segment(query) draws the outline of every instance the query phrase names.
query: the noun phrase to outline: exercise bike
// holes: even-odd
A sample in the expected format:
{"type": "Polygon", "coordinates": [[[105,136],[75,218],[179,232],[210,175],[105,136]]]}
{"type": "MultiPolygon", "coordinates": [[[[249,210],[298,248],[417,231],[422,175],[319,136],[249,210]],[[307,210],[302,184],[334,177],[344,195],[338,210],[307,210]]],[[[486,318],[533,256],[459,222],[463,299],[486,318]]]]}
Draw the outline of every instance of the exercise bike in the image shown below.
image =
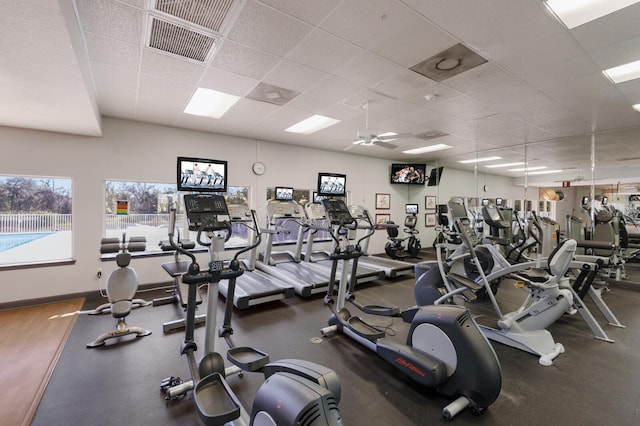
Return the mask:
{"type": "Polygon", "coordinates": [[[398,226],[392,221],[387,221],[383,226],[387,232],[389,241],[385,246],[385,253],[394,259],[401,259],[410,257],[415,258],[420,258],[421,244],[416,235],[420,232],[416,229],[417,221],[417,204],[407,204],[405,207],[406,214],[403,231],[409,236],[402,239],[398,237],[398,226]],[[404,247],[404,241],[407,241],[407,248],[404,247]]]}
{"type": "Polygon", "coordinates": [[[268,354],[253,348],[234,346],[230,337],[233,332],[230,322],[233,309],[233,297],[226,297],[224,322],[218,334],[228,344],[227,360],[235,365],[225,370],[223,356],[214,349],[219,280],[229,279],[228,292],[233,295],[236,278],[243,273],[238,257],[242,253],[253,249],[260,241],[239,251],[227,265],[222,261],[217,259],[218,253],[224,249],[224,242],[231,237],[231,222],[224,197],[218,194],[184,195],[185,207],[190,230],[197,231],[197,243],[209,247],[210,261],[206,269],[201,270],[193,254],[185,250],[173,241],[173,230],[175,226],[175,210],[171,210],[169,240],[174,249],[189,257],[191,261],[186,273],[182,277],[182,282],[189,286],[188,293],[185,339],[181,346],[181,354],[186,355],[192,379],[184,382],[172,377],[166,379],[160,384],[167,400],[182,398],[188,391],[193,391],[193,399],[200,418],[205,425],[235,424],[240,425],[341,425],[338,403],[340,396],[340,383],[334,371],[312,362],[291,359],[270,363],[268,354]],[[250,413],[246,412],[227,382],[226,376],[244,371],[263,373],[266,380],[259,388],[250,413]],[[209,284],[204,357],[198,362],[195,356],[197,348],[194,337],[196,299],[197,287],[205,284],[209,284]],[[203,234],[207,235],[209,241],[202,241],[203,234]]]}
{"type": "Polygon", "coordinates": [[[327,293],[323,302],[331,311],[329,326],[322,329],[323,336],[343,333],[374,352],[416,383],[435,390],[454,401],[443,409],[444,418],[449,420],[469,406],[474,414],[483,413],[499,396],[502,378],[500,365],[493,349],[466,308],[454,305],[436,305],[416,308],[405,345],[386,338],[385,331],[369,324],[359,317],[353,316],[344,306],[347,293],[349,261],[352,269],[357,268],[358,259],[362,254],[359,244],[350,245],[347,234],[356,224],[344,201],[340,199],[323,199],[323,203],[332,227],[331,235],[336,244],[332,256],[332,268],[327,293]],[[339,282],[337,299],[333,298],[339,261],[343,263],[339,282]]]}

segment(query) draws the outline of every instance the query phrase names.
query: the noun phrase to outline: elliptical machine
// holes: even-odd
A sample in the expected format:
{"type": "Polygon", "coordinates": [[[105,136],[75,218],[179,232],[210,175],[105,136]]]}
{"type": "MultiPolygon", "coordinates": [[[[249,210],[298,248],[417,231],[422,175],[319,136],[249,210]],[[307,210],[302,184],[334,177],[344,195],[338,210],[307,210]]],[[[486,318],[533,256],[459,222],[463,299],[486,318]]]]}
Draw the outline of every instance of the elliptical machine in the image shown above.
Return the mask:
{"type": "Polygon", "coordinates": [[[389,241],[385,246],[385,252],[392,258],[397,259],[401,259],[410,257],[415,258],[420,258],[419,254],[422,247],[420,241],[416,235],[420,232],[416,228],[417,222],[418,204],[405,204],[405,211],[406,215],[403,230],[409,237],[401,238],[398,237],[398,226],[392,221],[388,221],[383,225],[387,231],[389,241]],[[405,251],[404,241],[407,241],[407,246],[405,251]]]}
{"type": "MultiPolygon", "coordinates": [[[[210,261],[206,270],[201,270],[193,254],[178,246],[173,240],[173,231],[169,235],[170,244],[178,251],[192,259],[187,271],[182,277],[182,282],[189,286],[187,307],[185,339],[181,346],[181,354],[186,355],[192,379],[184,383],[173,377],[164,380],[161,385],[167,399],[181,398],[191,389],[198,414],[205,425],[235,424],[240,425],[287,425],[308,424],[316,426],[341,424],[338,403],[340,396],[340,383],[334,371],[317,364],[293,359],[269,363],[269,356],[265,353],[250,347],[234,347],[230,337],[233,332],[230,323],[233,307],[233,297],[226,297],[224,323],[217,334],[228,343],[227,360],[235,365],[225,370],[223,356],[214,349],[219,280],[229,279],[228,294],[233,294],[236,278],[243,273],[238,260],[239,255],[255,247],[260,241],[239,251],[227,266],[217,258],[217,253],[224,249],[224,242],[231,237],[231,224],[224,196],[217,194],[184,195],[189,230],[197,231],[197,243],[209,247],[210,261]],[[264,373],[266,381],[259,387],[250,415],[246,412],[226,381],[226,376],[243,371],[264,373]],[[197,286],[209,283],[205,345],[205,356],[198,362],[195,357],[197,347],[194,337],[197,286]],[[304,420],[310,411],[314,413],[313,421],[304,420]],[[201,236],[206,233],[209,241],[203,241],[201,236]]],[[[169,230],[175,229],[175,210],[171,210],[169,230]]]]}
{"type": "Polygon", "coordinates": [[[323,199],[323,203],[332,227],[331,235],[336,243],[331,257],[333,261],[327,294],[324,299],[332,314],[328,322],[329,326],[322,329],[322,335],[328,336],[338,332],[345,334],[377,354],[416,383],[436,390],[443,395],[455,400],[443,409],[443,416],[449,420],[469,406],[476,415],[484,412],[499,396],[502,378],[500,365],[493,349],[466,308],[453,305],[437,305],[416,308],[405,345],[386,339],[385,331],[369,324],[359,317],[353,316],[344,306],[348,283],[349,261],[353,270],[357,267],[358,259],[362,254],[359,241],[354,245],[349,244],[348,233],[356,224],[343,199],[323,199]],[[339,282],[337,299],[333,299],[339,261],[343,263],[339,282]]]}

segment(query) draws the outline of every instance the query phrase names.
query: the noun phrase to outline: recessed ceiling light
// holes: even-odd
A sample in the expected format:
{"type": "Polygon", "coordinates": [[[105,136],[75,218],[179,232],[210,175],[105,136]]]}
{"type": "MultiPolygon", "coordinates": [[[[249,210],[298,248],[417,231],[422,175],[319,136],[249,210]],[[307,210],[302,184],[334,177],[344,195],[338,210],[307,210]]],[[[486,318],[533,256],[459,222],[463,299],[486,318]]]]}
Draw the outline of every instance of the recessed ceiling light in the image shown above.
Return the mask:
{"type": "Polygon", "coordinates": [[[522,162],[512,162],[510,163],[505,163],[489,165],[488,165],[484,167],[491,168],[511,167],[513,166],[523,165],[526,163],[522,162]]]}
{"type": "Polygon", "coordinates": [[[528,170],[528,171],[537,170],[541,170],[546,168],[546,166],[536,166],[532,167],[527,167],[511,169],[507,170],[510,172],[520,172],[528,170]]]}
{"type": "Polygon", "coordinates": [[[429,146],[402,151],[402,152],[406,154],[413,154],[411,155],[419,154],[447,149],[452,148],[451,146],[444,144],[438,144],[429,146]]]}
{"type": "Polygon", "coordinates": [[[550,174],[563,172],[563,170],[545,170],[543,171],[529,172],[528,175],[535,175],[550,174]]]}
{"type": "Polygon", "coordinates": [[[222,117],[240,98],[236,96],[209,89],[202,88],[198,88],[189,102],[183,113],[194,115],[211,117],[218,119],[222,117]]]}
{"type": "Polygon", "coordinates": [[[570,29],[571,29],[619,10],[638,2],[640,0],[583,0],[579,1],[575,0],[546,0],[545,4],[552,12],[556,16],[570,29]]]}
{"type": "Polygon", "coordinates": [[[313,133],[330,126],[335,124],[341,121],[341,120],[331,118],[320,115],[314,115],[293,125],[286,129],[284,131],[295,133],[303,134],[307,135],[313,133]]]}
{"type": "Polygon", "coordinates": [[[640,60],[636,61],[604,70],[603,73],[615,83],[619,83],[635,79],[640,78],[640,60]]]}
{"type": "Polygon", "coordinates": [[[632,106],[635,110],[640,112],[640,104],[636,104],[632,106]]]}
{"type": "Polygon", "coordinates": [[[460,163],[466,164],[482,162],[496,160],[502,159],[502,157],[496,156],[492,156],[494,157],[489,157],[479,158],[467,160],[463,160],[457,161],[460,163]]]}

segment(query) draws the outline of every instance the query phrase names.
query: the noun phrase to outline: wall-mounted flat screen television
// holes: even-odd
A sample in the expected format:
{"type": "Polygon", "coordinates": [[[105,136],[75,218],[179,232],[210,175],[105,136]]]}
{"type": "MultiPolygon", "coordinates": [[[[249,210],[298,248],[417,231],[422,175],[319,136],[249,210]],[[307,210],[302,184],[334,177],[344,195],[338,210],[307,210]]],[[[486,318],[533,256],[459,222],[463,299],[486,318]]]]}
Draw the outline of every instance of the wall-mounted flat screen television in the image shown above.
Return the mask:
{"type": "Polygon", "coordinates": [[[330,197],[333,196],[346,196],[346,175],[342,174],[330,173],[318,173],[317,190],[317,195],[320,196],[330,197]]]}
{"type": "Polygon", "coordinates": [[[428,181],[427,186],[437,186],[439,185],[443,170],[443,167],[437,167],[439,168],[435,168],[431,169],[430,174],[428,178],[428,181]]]}
{"type": "Polygon", "coordinates": [[[410,164],[406,163],[393,163],[391,166],[390,183],[395,184],[410,184],[423,185],[426,180],[425,176],[426,172],[426,164],[420,164],[414,163],[410,164]]]}
{"type": "Polygon", "coordinates": [[[581,200],[581,206],[587,206],[589,204],[590,200],[588,196],[583,196],[581,200]]]}
{"type": "Polygon", "coordinates": [[[418,204],[405,204],[405,213],[408,215],[417,215],[418,213],[418,204]]]}
{"type": "Polygon", "coordinates": [[[275,187],[275,200],[282,201],[289,201],[293,200],[293,190],[295,190],[291,187],[275,187]]]}
{"type": "Polygon", "coordinates": [[[189,157],[178,157],[177,162],[177,187],[178,191],[193,192],[226,192],[227,188],[227,161],[189,157]]]}

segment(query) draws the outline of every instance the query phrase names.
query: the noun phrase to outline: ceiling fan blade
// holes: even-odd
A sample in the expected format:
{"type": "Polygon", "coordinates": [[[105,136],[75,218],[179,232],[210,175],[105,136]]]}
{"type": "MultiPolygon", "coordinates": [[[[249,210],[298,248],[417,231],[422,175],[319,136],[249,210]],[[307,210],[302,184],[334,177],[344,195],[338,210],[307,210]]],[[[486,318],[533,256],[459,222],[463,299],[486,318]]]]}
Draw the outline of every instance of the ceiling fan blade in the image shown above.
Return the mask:
{"type": "Polygon", "coordinates": [[[375,139],[379,141],[389,141],[397,139],[415,138],[415,135],[411,133],[400,133],[402,134],[388,135],[381,135],[376,137],[375,139]]]}
{"type": "Polygon", "coordinates": [[[397,146],[393,144],[386,142],[378,140],[373,142],[374,145],[380,146],[387,149],[393,149],[397,148],[397,146]]]}

